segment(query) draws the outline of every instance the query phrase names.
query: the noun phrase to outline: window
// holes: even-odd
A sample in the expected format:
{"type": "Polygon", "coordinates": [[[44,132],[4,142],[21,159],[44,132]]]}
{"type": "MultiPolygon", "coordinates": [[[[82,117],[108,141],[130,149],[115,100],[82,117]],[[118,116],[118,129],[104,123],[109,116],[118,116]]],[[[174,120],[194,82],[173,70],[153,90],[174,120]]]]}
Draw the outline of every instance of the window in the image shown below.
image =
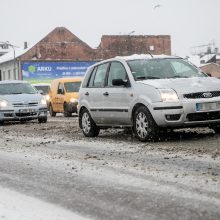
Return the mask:
{"type": "Polygon", "coordinates": [[[59,82],[58,90],[58,94],[64,94],[64,88],[62,84],[60,83],[59,82]]]}
{"type": "Polygon", "coordinates": [[[6,73],[7,72],[3,71],[2,78],[2,80],[5,80],[6,78],[6,73]]]}
{"type": "Polygon", "coordinates": [[[80,89],[81,82],[65,82],[64,85],[65,89],[67,93],[78,92],[79,92],[79,87],[80,89]]]}
{"type": "Polygon", "coordinates": [[[16,69],[15,68],[13,70],[14,74],[14,78],[16,81],[17,78],[16,73],[16,69]]]}
{"type": "Polygon", "coordinates": [[[97,70],[94,78],[93,87],[104,87],[105,82],[105,78],[109,63],[104,63],[106,64],[99,65],[97,68],[97,70]]]}
{"type": "Polygon", "coordinates": [[[150,45],[152,46],[149,46],[149,50],[152,51],[154,51],[154,45],[150,45]]]}
{"type": "Polygon", "coordinates": [[[185,61],[181,59],[145,59],[141,59],[139,60],[133,60],[127,61],[135,80],[157,79],[172,78],[177,78],[196,77],[205,77],[205,75],[201,73],[193,66],[185,61]]]}
{"type": "Polygon", "coordinates": [[[97,71],[97,67],[96,66],[91,74],[90,79],[88,85],[88,87],[92,87],[93,85],[93,83],[96,71],[97,71]]]}
{"type": "Polygon", "coordinates": [[[6,84],[1,84],[0,89],[0,95],[17,94],[36,94],[36,91],[30,84],[26,83],[8,83],[6,84]]]}
{"type": "Polygon", "coordinates": [[[8,78],[10,81],[11,77],[11,73],[10,75],[11,71],[9,69],[8,71],[8,78]]]}
{"type": "Polygon", "coordinates": [[[113,86],[112,84],[112,80],[114,79],[118,79],[127,80],[127,73],[124,67],[121,63],[117,62],[112,62],[110,68],[108,79],[108,86],[113,86]]]}
{"type": "Polygon", "coordinates": [[[175,71],[176,74],[179,75],[184,75],[186,77],[190,75],[194,72],[198,72],[195,67],[194,69],[193,67],[189,65],[188,66],[186,62],[184,63],[179,61],[173,60],[171,63],[172,66],[175,71]]]}

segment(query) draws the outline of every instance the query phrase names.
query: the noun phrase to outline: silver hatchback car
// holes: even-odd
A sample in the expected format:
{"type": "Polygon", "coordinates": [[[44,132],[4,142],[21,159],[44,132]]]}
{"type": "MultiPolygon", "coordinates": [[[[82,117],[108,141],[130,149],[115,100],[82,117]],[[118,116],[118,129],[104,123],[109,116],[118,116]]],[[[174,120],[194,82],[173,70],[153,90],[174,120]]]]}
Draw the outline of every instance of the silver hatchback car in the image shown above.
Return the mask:
{"type": "Polygon", "coordinates": [[[196,126],[207,126],[213,128],[216,132],[220,132],[220,80],[216,78],[210,77],[188,62],[181,58],[161,55],[154,56],[146,55],[133,55],[126,57],[118,57],[100,62],[89,68],[80,89],[79,94],[80,95],[78,108],[79,116],[79,125],[85,136],[93,137],[98,135],[100,128],[117,127],[132,127],[135,134],[139,140],[144,141],[157,137],[161,128],[178,128],[196,126]]]}
{"type": "Polygon", "coordinates": [[[37,119],[39,123],[43,123],[47,122],[47,110],[46,99],[40,94],[27,82],[21,81],[15,80],[17,81],[4,81],[0,82],[0,122],[1,124],[7,121],[25,121],[37,119]]]}

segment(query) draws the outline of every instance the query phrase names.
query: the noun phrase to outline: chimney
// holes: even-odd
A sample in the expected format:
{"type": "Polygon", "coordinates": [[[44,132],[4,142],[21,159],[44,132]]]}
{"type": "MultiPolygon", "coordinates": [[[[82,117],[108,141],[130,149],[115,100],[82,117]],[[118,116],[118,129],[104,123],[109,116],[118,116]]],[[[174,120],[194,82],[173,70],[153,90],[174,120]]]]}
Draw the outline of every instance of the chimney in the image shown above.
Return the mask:
{"type": "Polygon", "coordinates": [[[24,43],[24,49],[27,49],[28,47],[28,45],[26,41],[24,43]]]}
{"type": "Polygon", "coordinates": [[[212,51],[211,47],[208,47],[207,50],[207,54],[211,54],[212,52],[212,51]]]}

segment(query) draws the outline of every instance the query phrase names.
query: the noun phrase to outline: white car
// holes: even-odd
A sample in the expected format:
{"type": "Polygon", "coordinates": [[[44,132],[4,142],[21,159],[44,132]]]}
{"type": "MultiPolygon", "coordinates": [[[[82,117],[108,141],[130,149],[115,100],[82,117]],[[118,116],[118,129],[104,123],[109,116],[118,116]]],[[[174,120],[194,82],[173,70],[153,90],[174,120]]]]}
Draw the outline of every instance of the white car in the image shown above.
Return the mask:
{"type": "Polygon", "coordinates": [[[0,84],[0,124],[4,123],[6,121],[26,121],[38,119],[39,123],[43,123],[47,122],[47,107],[45,98],[39,93],[28,83],[24,81],[14,80],[16,81],[1,81],[0,84]]]}
{"type": "Polygon", "coordinates": [[[132,127],[138,139],[144,141],[157,137],[161,128],[178,128],[196,126],[207,126],[213,128],[216,132],[220,132],[220,83],[219,79],[208,76],[197,68],[185,60],[177,57],[159,55],[155,56],[145,55],[134,55],[126,57],[118,57],[100,62],[89,68],[79,91],[79,103],[78,107],[79,117],[79,125],[85,136],[93,137],[98,135],[100,128],[117,127],[132,127]]]}
{"type": "Polygon", "coordinates": [[[49,83],[35,83],[37,84],[32,84],[32,86],[44,96],[48,103],[49,99],[49,95],[50,85],[49,83]]]}

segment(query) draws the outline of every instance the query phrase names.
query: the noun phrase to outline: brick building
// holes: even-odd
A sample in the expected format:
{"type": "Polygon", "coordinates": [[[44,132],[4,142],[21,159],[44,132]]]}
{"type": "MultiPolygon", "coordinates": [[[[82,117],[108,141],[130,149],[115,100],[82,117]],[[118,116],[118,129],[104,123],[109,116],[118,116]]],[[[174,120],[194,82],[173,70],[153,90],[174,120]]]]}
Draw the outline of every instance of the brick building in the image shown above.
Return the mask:
{"type": "Polygon", "coordinates": [[[76,76],[82,76],[88,67],[97,61],[121,55],[142,54],[149,52],[153,54],[162,54],[171,55],[171,41],[170,36],[166,35],[153,36],[143,35],[138,36],[130,35],[106,35],[102,36],[100,44],[96,50],[92,48],[64,27],[57,27],[40,41],[32,47],[16,54],[16,58],[9,54],[3,55],[0,59],[0,80],[13,79],[22,79],[29,80],[30,76],[43,80],[47,80],[55,77],[76,76]]]}
{"type": "Polygon", "coordinates": [[[204,72],[210,74],[211,74],[212,77],[220,78],[220,65],[215,63],[210,63],[203,65],[199,68],[204,72]]]}

